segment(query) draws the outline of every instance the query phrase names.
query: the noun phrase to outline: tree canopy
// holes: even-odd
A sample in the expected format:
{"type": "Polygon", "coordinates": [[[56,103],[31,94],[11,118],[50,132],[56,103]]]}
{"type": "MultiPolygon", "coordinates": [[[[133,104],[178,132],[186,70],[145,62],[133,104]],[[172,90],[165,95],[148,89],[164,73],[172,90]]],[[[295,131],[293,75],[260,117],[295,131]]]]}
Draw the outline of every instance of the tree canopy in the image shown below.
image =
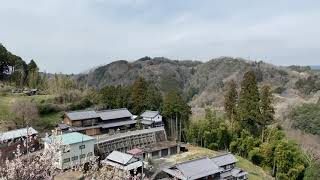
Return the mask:
{"type": "Polygon", "coordinates": [[[259,134],[260,131],[259,122],[261,122],[261,118],[260,105],[260,96],[258,88],[256,79],[255,74],[253,71],[249,71],[244,74],[244,75],[243,79],[241,83],[241,89],[239,98],[238,109],[238,116],[241,129],[247,129],[250,133],[255,134],[259,134]]]}

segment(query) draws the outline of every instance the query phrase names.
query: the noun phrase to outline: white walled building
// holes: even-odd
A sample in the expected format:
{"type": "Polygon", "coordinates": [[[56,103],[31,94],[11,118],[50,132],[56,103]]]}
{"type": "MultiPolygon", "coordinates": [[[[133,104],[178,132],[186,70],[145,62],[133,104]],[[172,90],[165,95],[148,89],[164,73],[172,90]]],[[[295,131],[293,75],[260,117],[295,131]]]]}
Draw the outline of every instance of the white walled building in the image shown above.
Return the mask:
{"type": "Polygon", "coordinates": [[[149,110],[146,111],[140,115],[142,119],[142,121],[141,121],[143,124],[153,126],[151,127],[163,126],[162,117],[159,112],[160,111],[147,111],[149,110]]]}
{"type": "MultiPolygon", "coordinates": [[[[78,164],[84,164],[92,160],[94,156],[94,150],[95,138],[76,132],[72,132],[74,133],[69,133],[56,136],[55,135],[55,140],[61,141],[63,147],[61,147],[61,152],[56,154],[58,154],[59,155],[58,160],[56,163],[57,168],[62,169],[67,169],[72,167],[78,164]]],[[[45,144],[45,148],[47,148],[48,144],[52,142],[53,142],[52,136],[44,139],[45,144]]]]}
{"type": "Polygon", "coordinates": [[[136,158],[132,155],[124,153],[117,151],[113,151],[112,153],[108,155],[106,159],[102,161],[102,164],[113,167],[114,168],[118,168],[126,171],[137,170],[138,168],[142,168],[143,164],[138,158],[136,158]]]}

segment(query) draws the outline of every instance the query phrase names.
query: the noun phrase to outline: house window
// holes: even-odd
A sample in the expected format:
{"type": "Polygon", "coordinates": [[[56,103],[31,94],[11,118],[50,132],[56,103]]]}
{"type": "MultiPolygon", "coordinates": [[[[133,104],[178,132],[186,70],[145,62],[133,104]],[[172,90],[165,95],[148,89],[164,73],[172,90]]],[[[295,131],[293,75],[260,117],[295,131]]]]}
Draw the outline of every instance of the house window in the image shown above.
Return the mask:
{"type": "Polygon", "coordinates": [[[70,158],[65,158],[67,159],[63,159],[63,163],[67,163],[70,162],[70,158]]]}
{"type": "Polygon", "coordinates": [[[81,154],[80,157],[81,159],[85,158],[86,155],[85,154],[81,154]]]}
{"type": "Polygon", "coordinates": [[[70,152],[70,147],[66,146],[64,146],[63,149],[63,153],[67,153],[70,152]]]}
{"type": "Polygon", "coordinates": [[[72,161],[74,161],[78,160],[78,156],[74,156],[73,158],[72,156],[72,161]]]}
{"type": "Polygon", "coordinates": [[[92,151],[91,153],[90,151],[87,155],[87,157],[89,157],[93,155],[92,151]]]}
{"type": "Polygon", "coordinates": [[[79,145],[79,149],[85,149],[85,145],[81,145],[80,147],[79,145]]]}

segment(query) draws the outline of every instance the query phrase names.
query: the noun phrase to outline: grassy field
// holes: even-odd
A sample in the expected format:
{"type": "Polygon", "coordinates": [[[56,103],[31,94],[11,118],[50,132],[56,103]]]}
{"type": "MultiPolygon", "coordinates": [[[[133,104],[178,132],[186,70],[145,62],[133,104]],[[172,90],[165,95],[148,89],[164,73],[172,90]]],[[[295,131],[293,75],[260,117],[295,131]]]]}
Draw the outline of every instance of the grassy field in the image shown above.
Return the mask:
{"type": "MultiPolygon", "coordinates": [[[[11,106],[15,101],[22,100],[29,100],[38,104],[44,101],[46,101],[54,98],[54,96],[52,95],[42,95],[28,96],[17,94],[7,94],[9,95],[4,95],[0,96],[0,123],[1,123],[0,127],[0,131],[2,131],[6,130],[8,126],[12,125],[10,122],[10,118],[12,118],[12,113],[10,110],[11,106]]],[[[40,116],[40,121],[34,126],[38,130],[42,131],[46,129],[47,127],[55,125],[55,124],[61,120],[60,115],[60,113],[53,113],[44,116],[40,116]]]]}
{"type": "MultiPolygon", "coordinates": [[[[206,156],[209,157],[213,157],[222,154],[221,152],[213,151],[205,148],[197,147],[189,145],[188,148],[188,152],[183,153],[175,156],[170,157],[169,161],[173,162],[171,163],[173,164],[183,162],[189,160],[198,158],[206,156]]],[[[237,157],[238,161],[237,166],[238,167],[243,169],[249,173],[248,175],[248,179],[251,180],[267,180],[274,179],[260,167],[253,164],[249,161],[245,159],[238,156],[237,157]]]]}

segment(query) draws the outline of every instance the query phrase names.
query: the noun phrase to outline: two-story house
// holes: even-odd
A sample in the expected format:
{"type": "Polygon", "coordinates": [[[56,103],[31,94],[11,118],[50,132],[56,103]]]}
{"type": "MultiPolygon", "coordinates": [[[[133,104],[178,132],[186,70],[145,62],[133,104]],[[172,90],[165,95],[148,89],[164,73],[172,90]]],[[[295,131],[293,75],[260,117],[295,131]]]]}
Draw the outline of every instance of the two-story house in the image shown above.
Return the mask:
{"type": "Polygon", "coordinates": [[[220,175],[221,179],[234,180],[238,180],[247,179],[246,174],[247,176],[247,172],[246,172],[241,169],[236,167],[236,164],[238,161],[234,155],[230,153],[226,153],[228,154],[225,154],[211,158],[211,162],[212,161],[222,169],[223,171],[220,175]]]}
{"type": "Polygon", "coordinates": [[[58,125],[58,130],[65,132],[80,132],[89,135],[111,134],[113,134],[117,131],[120,130],[120,131],[132,128],[134,128],[137,121],[133,119],[133,115],[125,108],[117,109],[97,111],[87,111],[89,110],[82,111],[78,111],[68,112],[64,113],[63,118],[63,123],[58,125]]]}
{"type": "Polygon", "coordinates": [[[56,141],[60,142],[57,144],[61,145],[60,150],[61,151],[55,154],[58,156],[55,165],[58,169],[68,169],[73,167],[74,166],[78,165],[82,165],[89,162],[93,160],[94,154],[94,150],[95,138],[76,132],[71,132],[73,133],[68,133],[52,137],[44,138],[43,139],[45,147],[46,148],[48,148],[49,144],[54,142],[56,141]]]}
{"type": "Polygon", "coordinates": [[[164,176],[160,178],[174,178],[180,180],[196,180],[201,179],[224,180],[240,180],[247,179],[247,172],[246,172],[239,168],[236,168],[235,163],[236,165],[237,159],[232,154],[228,153],[229,154],[225,154],[211,158],[205,157],[184,162],[175,165],[167,168],[164,168],[163,173],[160,173],[159,176],[164,176]]]}

